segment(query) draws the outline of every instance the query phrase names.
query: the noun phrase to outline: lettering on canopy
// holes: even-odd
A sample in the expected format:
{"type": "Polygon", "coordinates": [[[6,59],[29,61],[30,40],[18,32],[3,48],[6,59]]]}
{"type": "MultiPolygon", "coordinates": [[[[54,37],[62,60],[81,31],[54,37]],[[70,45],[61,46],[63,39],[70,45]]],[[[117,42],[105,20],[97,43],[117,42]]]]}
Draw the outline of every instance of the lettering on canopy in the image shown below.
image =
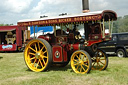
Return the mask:
{"type": "Polygon", "coordinates": [[[34,21],[26,22],[20,22],[19,21],[18,26],[26,26],[39,25],[43,25],[56,24],[67,23],[76,22],[89,21],[97,20],[101,20],[102,16],[100,15],[95,15],[91,16],[82,16],[76,17],[62,18],[53,19],[45,20],[34,21]]]}

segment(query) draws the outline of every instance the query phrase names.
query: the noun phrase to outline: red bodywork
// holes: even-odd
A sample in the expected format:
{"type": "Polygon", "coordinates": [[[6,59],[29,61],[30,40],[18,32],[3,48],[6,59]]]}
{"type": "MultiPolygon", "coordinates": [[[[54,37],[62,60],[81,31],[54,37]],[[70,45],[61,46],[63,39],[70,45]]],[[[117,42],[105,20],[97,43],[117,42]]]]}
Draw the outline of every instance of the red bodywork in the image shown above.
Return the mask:
{"type": "Polygon", "coordinates": [[[15,26],[0,26],[0,51],[14,51],[19,50],[17,49],[22,47],[22,42],[23,38],[22,33],[22,29],[19,29],[17,25],[15,26]],[[7,44],[7,41],[5,40],[5,36],[7,32],[9,32],[10,31],[14,31],[16,35],[16,39],[14,44],[7,44]]]}
{"type": "Polygon", "coordinates": [[[62,55],[63,51],[62,53],[63,49],[62,47],[58,45],[59,46],[55,45],[57,46],[53,46],[52,50],[54,51],[52,51],[53,57],[53,61],[56,62],[62,62],[63,60],[63,53],[62,55]]]}
{"type": "Polygon", "coordinates": [[[10,44],[12,45],[6,44],[2,45],[0,45],[0,51],[16,51],[17,49],[17,45],[15,44],[10,44]]]}

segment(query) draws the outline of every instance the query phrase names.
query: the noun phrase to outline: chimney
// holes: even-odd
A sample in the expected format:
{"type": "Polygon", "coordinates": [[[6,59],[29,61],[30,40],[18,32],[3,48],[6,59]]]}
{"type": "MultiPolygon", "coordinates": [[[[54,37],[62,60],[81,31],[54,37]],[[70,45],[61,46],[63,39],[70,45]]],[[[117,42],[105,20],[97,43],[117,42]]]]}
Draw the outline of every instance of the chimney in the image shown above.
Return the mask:
{"type": "Polygon", "coordinates": [[[90,12],[89,7],[89,1],[87,0],[82,0],[83,8],[83,13],[90,12]]]}
{"type": "MultiPolygon", "coordinates": [[[[85,13],[90,12],[89,7],[89,1],[87,0],[82,0],[83,9],[83,13],[85,13]]],[[[85,36],[85,40],[88,40],[89,35],[88,37],[89,34],[88,23],[84,23],[84,28],[85,34],[84,32],[85,36]]]]}

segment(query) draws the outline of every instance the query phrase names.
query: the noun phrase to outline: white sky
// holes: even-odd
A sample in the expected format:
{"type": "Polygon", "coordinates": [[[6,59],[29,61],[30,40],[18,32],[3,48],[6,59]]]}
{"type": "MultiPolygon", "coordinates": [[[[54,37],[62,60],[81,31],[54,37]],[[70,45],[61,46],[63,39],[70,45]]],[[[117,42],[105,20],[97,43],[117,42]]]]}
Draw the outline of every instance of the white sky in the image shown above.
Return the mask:
{"type": "MultiPolygon", "coordinates": [[[[17,21],[24,19],[27,19],[38,18],[42,15],[53,16],[57,16],[61,13],[75,14],[82,13],[82,0],[0,0],[0,23],[9,24],[14,23],[12,24],[17,24],[17,21]]],[[[128,15],[128,0],[89,0],[90,11],[96,11],[105,10],[107,9],[116,11],[118,16],[121,16],[128,15]]]]}

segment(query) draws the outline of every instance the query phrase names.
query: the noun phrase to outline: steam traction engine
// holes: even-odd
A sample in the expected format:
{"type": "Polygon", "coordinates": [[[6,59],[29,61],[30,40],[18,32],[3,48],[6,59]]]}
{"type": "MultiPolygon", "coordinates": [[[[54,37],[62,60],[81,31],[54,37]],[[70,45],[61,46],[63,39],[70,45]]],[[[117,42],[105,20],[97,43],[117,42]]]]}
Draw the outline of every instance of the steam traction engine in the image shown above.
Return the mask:
{"type": "Polygon", "coordinates": [[[92,12],[84,13],[79,15],[67,16],[69,15],[50,18],[46,17],[44,18],[33,20],[28,20],[26,21],[22,20],[18,22],[18,26],[23,27],[23,28],[29,26],[53,26],[54,28],[54,32],[51,34],[47,33],[46,35],[42,35],[37,38],[33,39],[32,40],[28,42],[24,51],[24,56],[26,64],[30,70],[35,71],[35,72],[46,71],[51,65],[56,64],[57,64],[61,66],[66,66],[69,62],[70,61],[71,63],[71,67],[75,73],[79,73],[83,74],[85,73],[89,73],[91,69],[104,70],[107,68],[108,64],[108,58],[104,51],[101,51],[103,50],[97,48],[97,45],[101,42],[103,42],[111,39],[111,35],[112,21],[116,20],[117,18],[117,16],[115,12],[114,11],[106,10],[104,11],[92,12]],[[87,29],[88,32],[86,32],[86,38],[81,37],[80,33],[78,30],[78,28],[83,27],[85,23],[88,24],[87,29]],[[109,29],[108,27],[109,32],[107,35],[105,32],[105,26],[107,22],[109,29]]]}

